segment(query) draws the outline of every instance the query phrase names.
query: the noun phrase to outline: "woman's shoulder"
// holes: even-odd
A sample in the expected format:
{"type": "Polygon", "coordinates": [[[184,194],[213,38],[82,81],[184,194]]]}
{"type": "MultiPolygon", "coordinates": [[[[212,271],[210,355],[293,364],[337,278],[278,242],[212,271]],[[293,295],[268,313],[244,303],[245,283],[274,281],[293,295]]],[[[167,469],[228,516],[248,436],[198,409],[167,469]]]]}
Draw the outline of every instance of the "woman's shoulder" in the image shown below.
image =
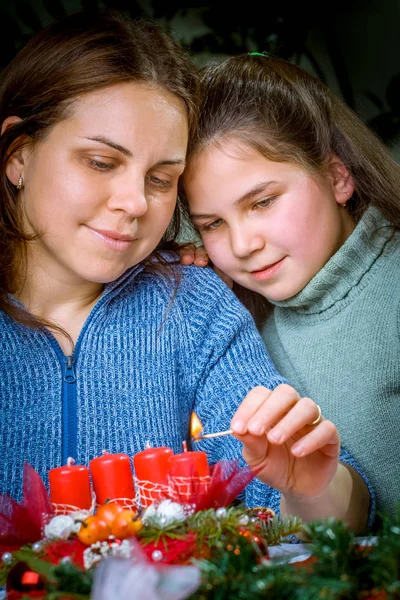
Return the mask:
{"type": "Polygon", "coordinates": [[[156,289],[158,293],[164,293],[169,299],[172,291],[176,299],[182,300],[193,296],[197,297],[200,291],[203,295],[203,301],[227,294],[234,296],[232,292],[215,272],[209,267],[200,268],[193,265],[188,266],[175,262],[170,261],[161,265],[159,263],[147,265],[138,276],[138,281],[143,286],[156,289]]]}
{"type": "Polygon", "coordinates": [[[173,312],[179,311],[188,314],[200,314],[204,317],[213,313],[223,313],[241,318],[248,318],[249,314],[247,310],[232,291],[210,267],[200,268],[192,265],[188,266],[173,262],[168,269],[160,271],[152,268],[145,268],[139,275],[135,285],[136,293],[145,294],[155,302],[160,303],[173,312]]]}

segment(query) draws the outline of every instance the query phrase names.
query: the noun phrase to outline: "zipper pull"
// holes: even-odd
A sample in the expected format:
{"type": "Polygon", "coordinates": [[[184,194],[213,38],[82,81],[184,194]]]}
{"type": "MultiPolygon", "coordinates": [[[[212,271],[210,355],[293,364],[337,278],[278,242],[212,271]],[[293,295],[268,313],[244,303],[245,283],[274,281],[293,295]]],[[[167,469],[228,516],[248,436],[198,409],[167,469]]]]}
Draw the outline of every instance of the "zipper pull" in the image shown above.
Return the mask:
{"type": "Polygon", "coordinates": [[[68,383],[75,383],[76,381],[76,376],[74,367],[75,359],[72,354],[69,356],[64,357],[65,364],[64,377],[64,381],[68,383]]]}

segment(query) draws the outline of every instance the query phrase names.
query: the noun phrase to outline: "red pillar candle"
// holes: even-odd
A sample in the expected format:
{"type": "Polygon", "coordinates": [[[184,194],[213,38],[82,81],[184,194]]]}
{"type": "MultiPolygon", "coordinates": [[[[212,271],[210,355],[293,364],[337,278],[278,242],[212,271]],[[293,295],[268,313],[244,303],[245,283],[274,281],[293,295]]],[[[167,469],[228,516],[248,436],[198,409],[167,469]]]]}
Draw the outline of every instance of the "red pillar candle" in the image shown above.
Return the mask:
{"type": "Polygon", "coordinates": [[[206,453],[201,451],[187,451],[174,455],[169,458],[168,469],[171,475],[175,477],[183,477],[187,478],[196,477],[204,477],[209,476],[209,467],[206,453]]]}
{"type": "Polygon", "coordinates": [[[169,473],[173,482],[173,490],[172,497],[178,501],[185,500],[189,501],[193,496],[195,497],[207,491],[210,479],[209,474],[209,467],[206,453],[201,451],[188,452],[186,443],[183,442],[184,451],[169,458],[169,473]]]}
{"type": "Polygon", "coordinates": [[[134,455],[133,460],[136,476],[138,480],[147,481],[160,484],[167,484],[168,460],[173,454],[172,449],[168,447],[156,447],[158,448],[147,447],[146,449],[134,455]]]}
{"type": "Polygon", "coordinates": [[[86,466],[73,464],[75,460],[68,458],[67,465],[51,469],[49,472],[50,498],[52,503],[59,506],[57,512],[70,512],[74,507],[80,509],[90,509],[92,502],[92,497],[90,484],[89,471],[86,466]],[[65,505],[65,510],[62,509],[62,505],[65,505]]]}
{"type": "Polygon", "coordinates": [[[133,460],[140,498],[142,507],[146,507],[157,501],[162,500],[165,496],[168,489],[167,487],[168,481],[167,477],[168,469],[168,460],[173,454],[172,449],[168,447],[156,447],[158,448],[147,447],[146,449],[134,455],[133,460]]]}
{"type": "Polygon", "coordinates": [[[108,501],[113,500],[118,500],[127,499],[132,500],[135,496],[133,478],[130,459],[128,455],[122,453],[118,454],[113,454],[103,451],[103,455],[95,458],[90,461],[90,469],[94,491],[95,491],[97,504],[103,504],[108,501]]]}

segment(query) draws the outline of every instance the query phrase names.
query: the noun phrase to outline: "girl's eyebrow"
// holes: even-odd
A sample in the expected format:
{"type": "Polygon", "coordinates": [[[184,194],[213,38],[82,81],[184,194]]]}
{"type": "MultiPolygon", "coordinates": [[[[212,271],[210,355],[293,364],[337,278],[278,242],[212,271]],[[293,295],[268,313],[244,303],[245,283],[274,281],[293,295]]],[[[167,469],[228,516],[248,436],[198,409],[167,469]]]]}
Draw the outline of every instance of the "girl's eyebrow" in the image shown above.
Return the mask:
{"type": "Polygon", "coordinates": [[[237,206],[247,201],[252,199],[256,196],[262,192],[268,187],[273,184],[277,184],[279,182],[272,180],[267,181],[259,183],[234,202],[234,205],[237,206]]]}
{"type": "MultiPolygon", "coordinates": [[[[274,180],[270,180],[268,181],[259,183],[241,197],[234,201],[234,206],[238,206],[252,199],[259,194],[264,191],[271,185],[277,184],[278,182],[274,180]]],[[[217,216],[215,214],[191,213],[190,214],[191,218],[196,219],[204,219],[217,216]]]]}

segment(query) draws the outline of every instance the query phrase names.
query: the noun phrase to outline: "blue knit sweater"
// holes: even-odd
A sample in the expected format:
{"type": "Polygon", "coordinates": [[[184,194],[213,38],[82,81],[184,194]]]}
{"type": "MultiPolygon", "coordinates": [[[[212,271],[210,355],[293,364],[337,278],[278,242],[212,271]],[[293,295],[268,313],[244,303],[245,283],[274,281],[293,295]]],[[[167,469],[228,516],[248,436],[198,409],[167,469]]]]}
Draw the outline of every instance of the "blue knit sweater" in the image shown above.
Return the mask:
{"type": "MultiPolygon", "coordinates": [[[[77,342],[73,357],[65,357],[54,337],[45,331],[27,329],[0,313],[0,409],[2,431],[0,449],[0,492],[20,498],[23,462],[28,461],[46,481],[48,469],[64,464],[70,455],[80,464],[87,464],[104,449],[110,452],[127,452],[130,456],[144,449],[147,440],[153,446],[170,446],[174,452],[182,451],[182,441],[187,438],[190,415],[195,410],[208,432],[227,430],[233,414],[248,391],[258,384],[273,388],[284,381],[275,370],[249,314],[230,291],[210,269],[203,270],[192,267],[180,267],[181,281],[172,304],[174,285],[167,277],[153,273],[139,265],[105,288],[102,296],[90,313],[77,342]]],[[[241,443],[231,436],[203,441],[211,464],[221,460],[241,457],[241,443]]],[[[279,493],[255,479],[247,487],[244,499],[249,506],[269,506],[279,511],[279,493]]],[[[341,459],[352,464],[352,459],[343,450],[341,459]]]]}

